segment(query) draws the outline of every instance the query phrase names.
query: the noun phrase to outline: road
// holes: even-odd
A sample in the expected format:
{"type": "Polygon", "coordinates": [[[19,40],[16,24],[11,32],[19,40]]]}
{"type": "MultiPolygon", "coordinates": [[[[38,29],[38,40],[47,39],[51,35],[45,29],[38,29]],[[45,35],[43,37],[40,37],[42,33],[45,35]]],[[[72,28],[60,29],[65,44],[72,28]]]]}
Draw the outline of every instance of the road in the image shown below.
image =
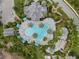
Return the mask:
{"type": "Polygon", "coordinates": [[[62,9],[67,15],[70,19],[73,19],[73,24],[75,24],[77,28],[78,33],[79,31],[79,19],[70,7],[66,4],[65,4],[63,0],[54,0],[54,2],[58,2],[60,7],[62,8],[62,9]]]}
{"type": "Polygon", "coordinates": [[[2,0],[2,5],[1,3],[2,11],[2,17],[1,22],[2,20],[3,24],[7,24],[9,22],[14,22],[14,16],[12,12],[13,9],[12,9],[14,5],[13,0],[2,0]]]}

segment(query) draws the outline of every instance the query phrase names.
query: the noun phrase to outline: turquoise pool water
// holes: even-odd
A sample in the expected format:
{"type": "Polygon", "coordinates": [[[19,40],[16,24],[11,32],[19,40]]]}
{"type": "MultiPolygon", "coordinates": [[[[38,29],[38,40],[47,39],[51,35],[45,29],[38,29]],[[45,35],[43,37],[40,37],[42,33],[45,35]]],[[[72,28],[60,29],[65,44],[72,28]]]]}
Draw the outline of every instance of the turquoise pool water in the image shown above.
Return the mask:
{"type": "Polygon", "coordinates": [[[46,35],[47,35],[47,31],[49,26],[47,25],[49,24],[44,24],[44,27],[42,28],[40,28],[35,25],[32,26],[34,27],[31,27],[25,30],[25,34],[31,37],[33,37],[31,36],[35,33],[39,34],[38,35],[35,41],[35,45],[37,45],[41,44],[41,43],[46,35]]]}

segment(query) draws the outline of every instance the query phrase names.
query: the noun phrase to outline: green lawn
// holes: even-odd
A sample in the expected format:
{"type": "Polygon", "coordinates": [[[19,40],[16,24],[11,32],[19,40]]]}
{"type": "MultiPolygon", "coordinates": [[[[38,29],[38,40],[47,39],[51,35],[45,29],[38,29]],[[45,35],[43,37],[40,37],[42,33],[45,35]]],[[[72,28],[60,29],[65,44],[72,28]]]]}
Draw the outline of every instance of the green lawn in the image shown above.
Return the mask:
{"type": "MultiPolygon", "coordinates": [[[[72,46],[71,53],[69,54],[77,56],[79,59],[79,33],[77,32],[76,31],[72,37],[72,39],[75,34],[76,38],[73,43],[73,48],[72,46]]],[[[78,13],[79,15],[79,0],[67,0],[78,13]]]]}
{"type": "MultiPolygon", "coordinates": [[[[0,42],[3,40],[3,25],[0,25],[0,42]]],[[[1,46],[1,42],[0,44],[0,48],[4,47],[3,46],[2,44],[1,46]]]]}
{"type": "Polygon", "coordinates": [[[79,0],[67,0],[71,5],[78,13],[79,15],[79,0]]]}
{"type": "Polygon", "coordinates": [[[3,30],[3,26],[1,24],[0,29],[0,37],[1,37],[3,30]]]}
{"type": "Polygon", "coordinates": [[[24,6],[24,1],[26,0],[14,0],[15,4],[14,9],[16,13],[20,18],[24,16],[23,8],[24,6]]]}
{"type": "Polygon", "coordinates": [[[79,33],[77,32],[73,35],[76,35],[76,38],[73,43],[73,46],[70,52],[70,55],[73,55],[77,57],[78,59],[79,57],[79,33]]]}

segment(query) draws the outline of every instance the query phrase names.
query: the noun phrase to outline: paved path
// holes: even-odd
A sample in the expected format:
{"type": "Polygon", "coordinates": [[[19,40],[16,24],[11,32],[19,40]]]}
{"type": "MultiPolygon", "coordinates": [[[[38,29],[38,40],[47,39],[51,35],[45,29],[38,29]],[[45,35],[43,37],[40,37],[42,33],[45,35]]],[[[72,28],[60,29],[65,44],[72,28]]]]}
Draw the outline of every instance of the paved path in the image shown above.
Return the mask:
{"type": "Polygon", "coordinates": [[[7,24],[9,22],[14,22],[14,16],[12,12],[13,9],[12,9],[14,5],[14,1],[12,0],[2,0],[2,20],[3,24],[7,24]]]}
{"type": "Polygon", "coordinates": [[[73,19],[73,23],[77,26],[77,30],[79,31],[79,19],[70,7],[66,4],[65,4],[63,0],[54,0],[54,2],[58,2],[60,7],[61,7],[63,11],[67,14],[69,18],[73,19]]]}

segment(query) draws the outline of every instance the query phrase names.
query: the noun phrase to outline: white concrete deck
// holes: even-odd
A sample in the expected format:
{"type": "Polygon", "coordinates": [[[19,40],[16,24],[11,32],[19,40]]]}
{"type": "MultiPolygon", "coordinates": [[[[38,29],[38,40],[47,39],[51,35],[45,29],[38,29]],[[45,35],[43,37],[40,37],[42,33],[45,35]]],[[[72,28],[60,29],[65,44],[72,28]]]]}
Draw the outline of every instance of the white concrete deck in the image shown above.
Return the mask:
{"type": "MultiPolygon", "coordinates": [[[[34,41],[35,39],[34,38],[29,36],[25,34],[25,30],[28,28],[28,24],[31,23],[32,23],[38,26],[39,27],[38,25],[41,23],[48,24],[50,29],[53,31],[54,31],[55,31],[55,24],[52,18],[47,18],[43,21],[31,21],[27,20],[22,23],[19,29],[20,36],[23,38],[23,42],[26,41],[28,41],[30,43],[34,41]],[[48,20],[49,20],[49,21],[48,22],[48,20]],[[53,30],[53,28],[54,28],[54,29],[53,30]]],[[[41,42],[40,46],[41,45],[47,45],[48,41],[52,40],[53,38],[53,32],[52,33],[52,34],[48,34],[44,37],[47,37],[48,40],[41,42]]]]}

